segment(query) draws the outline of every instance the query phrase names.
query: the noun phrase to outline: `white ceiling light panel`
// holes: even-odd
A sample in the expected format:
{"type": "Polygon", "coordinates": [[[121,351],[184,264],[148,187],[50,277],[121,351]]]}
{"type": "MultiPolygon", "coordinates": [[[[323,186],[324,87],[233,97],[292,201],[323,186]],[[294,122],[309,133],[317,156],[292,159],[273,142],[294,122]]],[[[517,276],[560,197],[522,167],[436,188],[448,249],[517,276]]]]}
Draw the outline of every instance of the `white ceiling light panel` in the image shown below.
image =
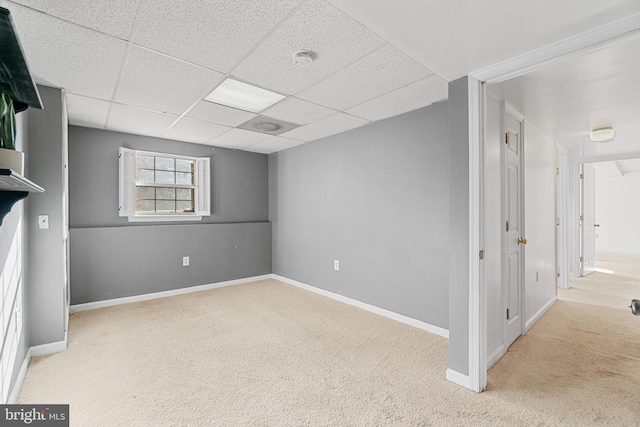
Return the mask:
{"type": "Polygon", "coordinates": [[[227,78],[207,96],[205,100],[211,102],[255,113],[258,113],[282,100],[286,98],[286,96],[243,82],[229,78],[227,78]]]}

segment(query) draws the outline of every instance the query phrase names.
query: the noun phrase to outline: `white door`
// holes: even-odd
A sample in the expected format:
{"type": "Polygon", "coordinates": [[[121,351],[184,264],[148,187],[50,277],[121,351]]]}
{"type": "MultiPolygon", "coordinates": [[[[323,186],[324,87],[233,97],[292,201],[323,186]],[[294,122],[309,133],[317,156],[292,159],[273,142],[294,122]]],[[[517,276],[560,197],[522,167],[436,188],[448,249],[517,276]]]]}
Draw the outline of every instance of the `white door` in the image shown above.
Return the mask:
{"type": "Polygon", "coordinates": [[[505,116],[505,186],[504,190],[505,210],[505,275],[504,298],[505,334],[505,346],[509,347],[522,333],[522,297],[524,265],[524,241],[523,188],[523,157],[522,118],[518,117],[507,108],[505,116]]]}
{"type": "Polygon", "coordinates": [[[588,165],[582,165],[581,184],[581,215],[580,219],[581,235],[581,270],[580,275],[585,276],[595,271],[595,241],[596,237],[595,228],[595,167],[588,165]]]}

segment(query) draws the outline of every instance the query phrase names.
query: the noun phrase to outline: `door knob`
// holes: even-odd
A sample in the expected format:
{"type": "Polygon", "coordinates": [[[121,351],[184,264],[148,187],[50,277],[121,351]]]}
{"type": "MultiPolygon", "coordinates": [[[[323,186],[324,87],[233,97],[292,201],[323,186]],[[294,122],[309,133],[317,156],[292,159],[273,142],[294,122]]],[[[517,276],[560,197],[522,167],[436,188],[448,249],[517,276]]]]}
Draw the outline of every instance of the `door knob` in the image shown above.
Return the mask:
{"type": "Polygon", "coordinates": [[[594,224],[594,227],[600,227],[600,224],[594,224]]]}
{"type": "Polygon", "coordinates": [[[527,239],[524,238],[520,238],[520,236],[517,240],[518,245],[522,244],[525,245],[527,244],[527,239]]]}

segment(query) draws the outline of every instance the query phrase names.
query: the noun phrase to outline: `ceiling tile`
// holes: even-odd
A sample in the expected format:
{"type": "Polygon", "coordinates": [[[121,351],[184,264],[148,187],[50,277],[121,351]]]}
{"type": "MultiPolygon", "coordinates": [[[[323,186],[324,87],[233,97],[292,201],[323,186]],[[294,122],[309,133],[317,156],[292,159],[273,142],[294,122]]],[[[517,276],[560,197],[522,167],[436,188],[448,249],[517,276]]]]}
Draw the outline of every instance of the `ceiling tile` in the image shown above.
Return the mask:
{"type": "Polygon", "coordinates": [[[273,136],[265,134],[235,128],[224,134],[208,142],[209,145],[219,146],[221,147],[242,149],[251,146],[268,139],[273,138],[273,136]]]}
{"type": "Polygon", "coordinates": [[[155,112],[119,104],[112,104],[112,107],[107,124],[107,129],[115,131],[143,135],[158,137],[167,130],[168,127],[178,118],[177,116],[155,112]]]}
{"type": "Polygon", "coordinates": [[[296,94],[384,44],[383,40],[360,24],[327,2],[320,0],[310,0],[297,10],[267,39],[238,66],[231,74],[247,81],[257,83],[266,88],[282,93],[291,95],[296,94]],[[293,61],[293,54],[301,50],[312,50],[316,56],[315,61],[305,66],[296,65],[293,61]]]}
{"type": "Polygon", "coordinates": [[[70,92],[100,99],[110,100],[113,94],[122,60],[125,54],[126,42],[48,16],[22,7],[14,7],[11,11],[20,40],[27,59],[32,76],[36,82],[50,86],[63,88],[70,92]]]}
{"type": "Polygon", "coordinates": [[[203,100],[197,103],[186,115],[186,117],[208,122],[234,127],[243,123],[257,116],[258,115],[249,112],[217,104],[203,100]]]}
{"type": "Polygon", "coordinates": [[[409,85],[354,107],[346,110],[347,113],[373,121],[391,117],[426,106],[441,100],[447,99],[448,95],[448,83],[435,74],[425,79],[409,85]]]}
{"type": "Polygon", "coordinates": [[[342,111],[356,105],[432,75],[432,72],[391,45],[387,45],[337,73],[331,76],[312,87],[300,93],[298,97],[342,111]]]}
{"type": "Polygon", "coordinates": [[[263,114],[275,118],[299,124],[307,124],[335,114],[337,111],[315,104],[293,97],[291,97],[283,101],[264,111],[263,114]]]}
{"type": "Polygon", "coordinates": [[[310,124],[305,125],[291,131],[282,134],[283,137],[301,140],[307,142],[343,132],[367,124],[369,121],[343,113],[338,113],[310,124]]]}
{"type": "Polygon", "coordinates": [[[15,2],[71,22],[123,39],[128,39],[133,25],[140,0],[112,0],[108,2],[89,0],[66,0],[62,1],[40,0],[12,0],[15,2]]]}
{"type": "Polygon", "coordinates": [[[226,132],[230,129],[229,127],[190,119],[182,118],[169,129],[161,136],[162,138],[195,143],[203,144],[220,135],[226,132]]]}
{"type": "Polygon", "coordinates": [[[69,120],[69,124],[73,125],[104,129],[109,110],[110,103],[107,101],[95,99],[69,93],[65,93],[69,120]]]}
{"type": "Polygon", "coordinates": [[[219,1],[181,0],[177,6],[175,0],[157,0],[142,3],[135,33],[132,38],[134,43],[216,70],[226,73],[254,47],[258,42],[264,38],[273,27],[297,6],[299,0],[219,1]]]}
{"type": "Polygon", "coordinates": [[[280,151],[300,145],[304,144],[306,142],[280,137],[275,137],[268,140],[254,145],[249,147],[245,148],[245,150],[264,154],[268,154],[280,151]]]}
{"type": "Polygon", "coordinates": [[[223,78],[222,74],[196,66],[138,47],[131,47],[128,59],[123,72],[115,100],[120,103],[136,106],[156,111],[179,115],[201,98],[207,95],[223,78]]]}

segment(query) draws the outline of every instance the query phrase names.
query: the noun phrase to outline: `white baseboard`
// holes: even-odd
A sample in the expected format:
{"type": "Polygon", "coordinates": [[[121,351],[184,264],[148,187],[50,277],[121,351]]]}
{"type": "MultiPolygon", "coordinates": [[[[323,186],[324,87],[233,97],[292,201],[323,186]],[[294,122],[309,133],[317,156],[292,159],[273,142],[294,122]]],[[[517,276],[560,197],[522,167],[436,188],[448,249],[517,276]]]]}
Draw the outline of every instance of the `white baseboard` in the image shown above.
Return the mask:
{"type": "Polygon", "coordinates": [[[448,368],[446,371],[446,379],[468,389],[471,389],[469,376],[461,373],[452,369],[448,368]]]}
{"type": "Polygon", "coordinates": [[[67,346],[67,341],[66,339],[56,342],[30,347],[30,353],[31,357],[41,356],[56,353],[66,350],[67,346]]]}
{"type": "Polygon", "coordinates": [[[531,328],[555,303],[558,299],[556,294],[547,304],[546,304],[530,319],[525,323],[525,329],[524,333],[528,332],[531,328]]]}
{"type": "Polygon", "coordinates": [[[382,316],[387,317],[400,322],[426,331],[448,339],[449,335],[449,331],[443,328],[439,327],[375,306],[347,297],[309,285],[281,276],[273,274],[272,278],[291,285],[319,294],[337,301],[351,305],[382,316]]]}
{"type": "Polygon", "coordinates": [[[487,363],[487,370],[493,366],[499,359],[507,353],[507,349],[505,345],[501,344],[488,358],[487,363]]]}
{"type": "Polygon", "coordinates": [[[72,305],[70,308],[70,313],[96,309],[101,308],[131,303],[156,299],[202,291],[223,287],[254,282],[272,278],[271,274],[259,276],[209,284],[188,287],[172,290],[159,292],[119,298],[87,303],[72,305]]]}
{"type": "Polygon", "coordinates": [[[64,340],[56,342],[35,346],[28,349],[15,381],[7,402],[9,404],[15,404],[16,402],[27,372],[30,362],[33,357],[56,353],[66,350],[68,336],[66,331],[65,333],[64,340]]]}
{"type": "Polygon", "coordinates": [[[27,372],[30,361],[32,357],[31,348],[29,348],[26,354],[14,384],[11,392],[9,396],[7,404],[15,404],[16,402],[27,372]]]}

